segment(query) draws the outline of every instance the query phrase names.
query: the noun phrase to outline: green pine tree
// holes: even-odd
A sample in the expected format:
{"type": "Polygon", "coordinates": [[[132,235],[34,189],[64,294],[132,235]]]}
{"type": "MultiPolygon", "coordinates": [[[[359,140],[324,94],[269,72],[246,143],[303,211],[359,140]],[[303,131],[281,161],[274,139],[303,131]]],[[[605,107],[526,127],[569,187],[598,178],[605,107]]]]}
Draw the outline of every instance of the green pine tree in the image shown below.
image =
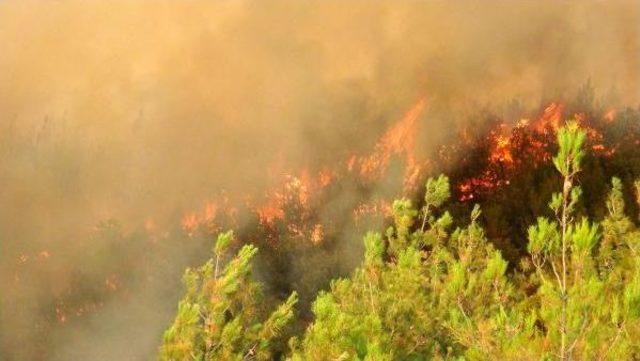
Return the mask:
{"type": "Polygon", "coordinates": [[[316,318],[309,327],[301,341],[294,339],[292,360],[415,360],[438,359],[466,355],[472,359],[478,354],[487,354],[500,348],[501,344],[517,337],[516,332],[504,331],[504,325],[516,322],[516,317],[509,312],[515,300],[514,291],[506,277],[507,262],[487,241],[477,221],[480,215],[479,206],[472,211],[470,226],[448,233],[453,220],[447,211],[437,216],[437,211],[450,196],[449,183],[447,177],[442,176],[427,181],[423,208],[418,212],[406,198],[393,203],[394,226],[388,229],[384,238],[379,233],[368,233],[364,239],[366,249],[364,262],[351,278],[334,281],[329,292],[321,293],[312,307],[316,318]]]}
{"type": "MultiPolygon", "coordinates": [[[[452,230],[453,218],[443,207],[452,193],[446,176],[428,179],[419,210],[410,199],[396,200],[392,207],[392,225],[384,233],[368,232],[364,238],[365,253],[361,264],[350,277],[332,281],[329,290],[319,293],[312,307],[314,318],[303,334],[289,340],[289,359],[293,361],[356,360],[378,361],[395,360],[640,360],[640,231],[626,213],[622,180],[613,177],[606,204],[607,215],[597,223],[580,215],[581,191],[578,178],[581,171],[586,134],[574,121],[557,130],[558,152],[552,161],[562,180],[562,191],[553,194],[549,203],[551,217],[540,217],[528,230],[527,254],[517,267],[511,267],[489,240],[479,223],[481,209],[475,205],[465,226],[452,230]]],[[[166,332],[160,351],[160,360],[267,360],[277,358],[274,346],[283,337],[283,328],[293,320],[293,308],[297,300],[295,292],[271,314],[265,312],[259,285],[251,277],[251,260],[258,250],[250,244],[242,247],[235,258],[224,263],[225,254],[233,240],[233,233],[220,234],[214,248],[214,258],[198,269],[186,271],[184,279],[186,290],[174,322],[166,332]]],[[[640,206],[640,182],[635,182],[636,199],[640,206]]]]}
{"type": "Polygon", "coordinates": [[[637,309],[638,269],[639,260],[635,251],[639,238],[630,221],[624,214],[621,182],[614,178],[612,190],[607,205],[609,216],[599,225],[585,218],[577,219],[576,207],[581,195],[581,188],[576,185],[576,177],[581,170],[581,161],[584,156],[583,145],[587,134],[575,124],[570,122],[558,131],[559,151],[553,162],[563,180],[563,191],[554,194],[549,205],[554,214],[554,219],[540,217],[536,225],[530,227],[528,249],[536,272],[534,277],[538,287],[534,299],[524,301],[534,304],[540,325],[539,342],[531,342],[540,346],[540,356],[544,358],[557,358],[561,360],[585,359],[632,359],[638,356],[638,337],[628,331],[637,330],[637,309]]]}
{"type": "Polygon", "coordinates": [[[297,301],[297,296],[295,292],[270,315],[265,313],[261,305],[262,297],[258,283],[251,279],[251,261],[258,249],[251,245],[244,245],[235,257],[222,267],[225,252],[233,241],[233,232],[219,234],[214,249],[214,258],[197,269],[188,269],[185,273],[183,280],[186,290],[185,295],[179,303],[177,315],[172,325],[166,330],[160,352],[160,360],[174,361],[193,360],[270,360],[273,355],[273,345],[282,335],[284,327],[294,318],[294,307],[297,301]]]}

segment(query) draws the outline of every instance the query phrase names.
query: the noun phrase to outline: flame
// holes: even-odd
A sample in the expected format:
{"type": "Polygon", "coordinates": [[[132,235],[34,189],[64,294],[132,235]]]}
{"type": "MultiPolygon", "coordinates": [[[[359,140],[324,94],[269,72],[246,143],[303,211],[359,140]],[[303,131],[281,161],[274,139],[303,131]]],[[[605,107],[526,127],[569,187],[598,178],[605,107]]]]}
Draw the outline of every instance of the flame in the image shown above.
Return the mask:
{"type": "Polygon", "coordinates": [[[75,316],[77,318],[81,317],[85,315],[93,314],[100,310],[104,306],[104,302],[100,301],[96,302],[91,302],[75,307],[70,307],[65,305],[62,301],[58,300],[54,309],[55,313],[55,317],[58,323],[64,324],[71,320],[71,318],[75,316]]]}
{"type": "Polygon", "coordinates": [[[215,200],[210,200],[204,203],[200,210],[196,211],[190,211],[184,214],[181,220],[181,224],[182,228],[189,237],[192,237],[199,228],[206,225],[212,232],[221,228],[215,223],[219,216],[223,215],[228,218],[234,223],[238,209],[231,203],[227,195],[223,192],[216,197],[215,200]],[[222,208],[223,212],[219,212],[222,208]]]}
{"type": "Polygon", "coordinates": [[[554,132],[559,128],[563,113],[564,105],[559,103],[554,102],[549,104],[545,109],[541,117],[535,122],[534,126],[534,130],[539,133],[546,133],[550,130],[554,132]]]}
{"type": "Polygon", "coordinates": [[[603,117],[608,123],[610,123],[614,121],[616,117],[617,113],[617,111],[615,108],[611,108],[613,109],[608,110],[603,117]]]}
{"type": "Polygon", "coordinates": [[[320,224],[316,224],[314,228],[313,229],[311,236],[311,240],[314,245],[317,245],[323,242],[324,237],[324,233],[323,226],[320,224]]]}
{"type": "Polygon", "coordinates": [[[194,211],[183,216],[181,223],[183,229],[190,237],[195,232],[199,225],[199,223],[197,215],[194,211]]]}
{"type": "MultiPolygon", "coordinates": [[[[415,147],[418,121],[426,105],[426,100],[420,99],[395,123],[386,130],[376,143],[370,154],[353,155],[339,162],[337,166],[326,165],[315,168],[284,169],[281,157],[269,168],[266,175],[273,185],[261,195],[244,196],[243,215],[252,214],[258,217],[256,234],[269,244],[277,246],[277,242],[287,237],[308,242],[311,246],[322,246],[332,235],[331,230],[336,227],[324,221],[325,217],[319,211],[323,202],[331,198],[333,186],[345,179],[350,182],[355,179],[361,185],[380,180],[384,175],[393,157],[403,160],[405,168],[404,190],[414,189],[428,162],[417,159],[415,147]]],[[[218,229],[233,228],[238,210],[225,194],[221,192],[183,212],[179,220],[179,226],[188,237],[213,233],[218,229]]],[[[73,295],[66,292],[55,297],[56,303],[50,307],[51,319],[60,324],[71,324],[78,318],[100,311],[103,306],[103,301],[78,303],[71,302],[73,295]]],[[[388,217],[392,214],[390,200],[380,198],[354,205],[352,211],[357,223],[367,217],[388,217]]],[[[102,280],[95,285],[97,294],[104,298],[126,295],[128,291],[124,276],[119,273],[101,275],[102,280]]],[[[153,246],[163,233],[153,216],[144,218],[142,226],[153,246]]],[[[37,252],[19,254],[18,264],[27,264],[51,258],[52,254],[45,249],[37,252]]],[[[17,272],[13,278],[19,283],[20,278],[17,272]]]]}
{"type": "Polygon", "coordinates": [[[367,202],[361,203],[354,209],[353,214],[355,222],[357,223],[363,218],[367,216],[372,216],[379,215],[386,218],[390,216],[392,211],[392,207],[390,202],[386,200],[382,199],[375,199],[367,202]]]}
{"type": "MultiPolygon", "coordinates": [[[[242,212],[256,216],[257,235],[272,245],[287,237],[305,241],[314,246],[320,246],[332,237],[335,225],[322,221],[326,218],[318,210],[345,178],[349,181],[355,179],[359,184],[367,186],[383,177],[394,156],[403,160],[405,168],[403,183],[405,194],[415,189],[421,177],[432,163],[427,159],[419,159],[416,154],[416,138],[418,121],[426,106],[426,99],[420,99],[396,122],[383,133],[370,153],[354,154],[339,161],[337,166],[326,165],[315,168],[285,169],[282,155],[268,168],[266,176],[273,186],[258,196],[245,196],[242,212]]],[[[460,141],[439,150],[440,159],[453,160],[451,149],[461,153],[479,141],[484,146],[479,170],[457,183],[454,188],[460,201],[465,202],[478,200],[485,192],[509,185],[523,164],[539,165],[550,161],[554,150],[554,134],[562,122],[564,107],[561,103],[551,103],[535,117],[520,119],[513,123],[501,122],[480,138],[474,138],[474,129],[467,126],[460,130],[460,141]]],[[[185,212],[180,220],[180,226],[189,237],[225,228],[233,228],[238,210],[223,191],[185,212]]],[[[359,227],[363,220],[386,218],[392,215],[391,200],[382,197],[364,200],[348,210],[359,227]]],[[[581,127],[587,131],[589,146],[596,155],[608,157],[616,153],[618,145],[606,143],[601,129],[582,113],[574,115],[581,127]]],[[[55,305],[55,320],[62,324],[72,322],[74,318],[98,311],[104,305],[100,302],[71,306],[58,301],[55,305]]],[[[96,285],[104,295],[119,295],[127,291],[124,275],[108,274],[96,285]]],[[[48,250],[21,254],[17,261],[28,266],[53,257],[48,250]]],[[[595,119],[607,123],[617,121],[616,109],[610,109],[595,119]]],[[[153,237],[158,234],[156,222],[150,217],[144,221],[144,229],[153,237]]],[[[640,139],[630,139],[636,145],[640,144],[640,139]]],[[[13,278],[17,282],[21,279],[17,272],[13,278]]]]}
{"type": "MultiPolygon", "coordinates": [[[[341,163],[346,167],[346,171],[326,166],[320,167],[318,172],[303,168],[296,171],[284,169],[283,155],[278,156],[276,160],[267,170],[267,177],[271,178],[273,186],[259,198],[247,197],[245,201],[247,209],[257,215],[260,226],[267,232],[276,232],[275,225],[279,222],[285,222],[284,229],[292,235],[308,237],[314,245],[321,243],[324,236],[323,224],[317,224],[312,227],[304,224],[321,198],[325,189],[345,176],[354,176],[362,182],[366,183],[378,181],[385,173],[392,158],[398,156],[404,159],[405,171],[403,186],[405,193],[414,190],[427,162],[418,162],[415,149],[415,138],[418,120],[426,106],[426,100],[421,98],[395,123],[379,138],[370,154],[361,156],[354,154],[341,163]],[[288,209],[295,209],[295,214],[287,215],[288,209]]],[[[229,206],[217,199],[207,202],[201,211],[189,211],[184,213],[181,222],[182,229],[191,237],[205,223],[214,224],[229,212],[229,206]]],[[[388,215],[390,208],[389,204],[374,203],[360,205],[354,212],[354,217],[360,218],[366,215],[381,214],[388,215]]]]}
{"type": "Polygon", "coordinates": [[[262,225],[266,225],[273,224],[276,219],[284,219],[284,214],[282,196],[278,193],[273,193],[273,195],[269,196],[267,202],[255,208],[255,210],[259,217],[260,222],[262,225]]]}
{"type": "Polygon", "coordinates": [[[319,182],[321,187],[323,188],[328,186],[332,181],[334,177],[334,174],[330,169],[326,168],[319,172],[319,182]]]}
{"type": "Polygon", "coordinates": [[[421,170],[416,160],[415,149],[415,137],[417,125],[417,120],[424,110],[426,105],[426,98],[421,98],[403,117],[399,122],[386,131],[376,144],[374,151],[371,155],[358,159],[352,156],[348,162],[348,167],[349,171],[354,170],[357,162],[359,166],[358,172],[362,178],[370,180],[378,180],[384,173],[392,156],[397,155],[404,155],[406,167],[405,186],[410,186],[415,181],[416,175],[421,170]]]}
{"type": "MultiPolygon", "coordinates": [[[[560,103],[555,102],[548,105],[537,119],[532,121],[528,119],[519,119],[512,128],[506,123],[501,123],[491,130],[485,141],[489,152],[484,169],[478,175],[462,180],[457,186],[459,200],[464,202],[476,199],[478,194],[506,185],[510,185],[510,177],[523,162],[528,162],[534,167],[547,163],[552,159],[552,150],[550,145],[556,141],[553,137],[560,125],[563,116],[564,106],[560,103]]],[[[586,131],[588,143],[595,154],[605,157],[612,157],[617,152],[617,145],[609,146],[605,145],[603,133],[596,129],[585,113],[576,113],[573,117],[581,128],[586,131]]],[[[608,123],[615,119],[615,109],[611,109],[604,114],[602,118],[608,123]]],[[[459,135],[464,141],[470,138],[467,129],[463,129],[459,135]]]]}
{"type": "Polygon", "coordinates": [[[353,171],[357,160],[357,156],[355,155],[353,155],[348,159],[347,164],[347,168],[349,172],[351,172],[353,171]]]}
{"type": "Polygon", "coordinates": [[[480,174],[461,181],[456,187],[459,194],[458,199],[463,202],[470,201],[476,199],[478,193],[484,192],[510,184],[510,176],[524,159],[530,159],[534,166],[544,163],[550,160],[552,156],[549,146],[552,141],[549,136],[554,134],[559,127],[562,118],[564,107],[561,103],[551,103],[543,110],[541,115],[533,121],[529,119],[519,119],[513,127],[504,122],[500,123],[493,129],[489,133],[485,140],[488,147],[487,165],[480,174]]]}
{"type": "MultiPolygon", "coordinates": [[[[506,135],[498,134],[492,134],[492,147],[489,158],[491,162],[498,163],[503,163],[509,165],[514,164],[514,159],[512,154],[511,145],[511,137],[506,135]]],[[[506,124],[501,124],[501,128],[506,127],[506,124]]]]}
{"type": "Polygon", "coordinates": [[[207,202],[204,208],[204,210],[202,220],[206,222],[210,222],[210,221],[214,220],[217,214],[217,207],[216,203],[209,201],[211,202],[207,202]]]}

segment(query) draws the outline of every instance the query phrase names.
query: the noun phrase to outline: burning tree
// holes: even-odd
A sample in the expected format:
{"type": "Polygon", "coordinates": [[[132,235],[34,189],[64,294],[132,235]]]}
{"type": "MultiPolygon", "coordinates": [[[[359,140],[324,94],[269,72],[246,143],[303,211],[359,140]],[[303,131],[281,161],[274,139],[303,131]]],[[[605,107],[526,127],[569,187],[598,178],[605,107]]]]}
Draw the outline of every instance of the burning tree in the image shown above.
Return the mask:
{"type": "Polygon", "coordinates": [[[600,226],[586,219],[576,222],[576,207],[582,191],[575,184],[584,154],[584,145],[587,134],[574,122],[558,130],[559,150],[553,161],[563,178],[562,192],[554,194],[550,206],[557,219],[553,221],[542,217],[529,230],[529,255],[513,273],[507,272],[508,264],[486,239],[478,220],[481,210],[474,206],[469,227],[447,233],[451,220],[447,212],[437,217],[433,212],[448,198],[448,181],[444,177],[427,182],[425,205],[419,214],[408,200],[395,201],[393,209],[394,226],[387,231],[386,238],[372,232],[365,237],[366,252],[364,263],[351,278],[335,281],[329,292],[320,294],[313,307],[316,318],[301,341],[293,340],[293,360],[359,359],[386,360],[443,358],[488,359],[636,359],[640,354],[638,331],[640,324],[640,233],[625,215],[621,182],[615,177],[607,205],[609,215],[600,226]]]}
{"type": "MultiPolygon", "coordinates": [[[[364,239],[365,252],[363,262],[350,277],[334,280],[328,290],[319,293],[312,307],[314,319],[302,334],[290,340],[290,360],[303,360],[509,359],[536,359],[634,359],[640,357],[640,232],[624,212],[622,182],[614,177],[606,206],[608,214],[600,225],[586,218],[577,219],[582,189],[576,183],[585,155],[587,132],[575,121],[557,129],[558,151],[552,162],[562,178],[562,191],[553,194],[549,207],[556,218],[540,217],[528,231],[528,255],[512,268],[489,240],[479,222],[481,212],[478,204],[473,207],[468,225],[451,230],[454,218],[444,209],[451,194],[449,179],[443,176],[427,180],[420,209],[408,198],[396,199],[391,208],[392,225],[383,233],[368,232],[364,239]]],[[[272,345],[283,326],[292,320],[296,294],[291,295],[263,324],[259,321],[257,284],[250,279],[250,261],[257,249],[245,245],[221,273],[218,261],[232,238],[230,233],[219,236],[215,251],[216,258],[198,270],[186,272],[187,295],[180,303],[178,316],[167,332],[161,354],[163,359],[267,359],[274,356],[272,345]]]]}

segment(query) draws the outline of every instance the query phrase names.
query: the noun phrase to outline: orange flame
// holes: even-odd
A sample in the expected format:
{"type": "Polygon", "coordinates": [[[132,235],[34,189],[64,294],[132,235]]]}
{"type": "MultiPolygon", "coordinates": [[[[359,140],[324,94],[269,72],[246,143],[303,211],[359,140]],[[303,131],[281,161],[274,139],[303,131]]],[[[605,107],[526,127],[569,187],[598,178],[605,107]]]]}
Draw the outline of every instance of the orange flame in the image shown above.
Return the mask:
{"type": "MultiPolygon", "coordinates": [[[[267,177],[274,178],[274,186],[266,191],[262,200],[246,198],[246,206],[258,216],[259,224],[267,229],[271,228],[276,222],[286,218],[285,210],[290,204],[300,208],[296,217],[306,217],[311,211],[312,205],[329,185],[345,174],[325,166],[315,173],[307,169],[296,171],[283,171],[282,167],[283,161],[281,155],[268,169],[267,177]]],[[[371,154],[360,157],[352,155],[344,163],[348,172],[367,182],[378,180],[383,176],[393,156],[403,156],[405,164],[404,188],[406,192],[415,188],[425,165],[418,162],[415,152],[415,138],[418,120],[426,105],[424,97],[414,104],[397,123],[393,125],[380,137],[371,154]]],[[[181,221],[182,228],[191,237],[203,223],[215,221],[222,211],[222,217],[229,211],[227,206],[222,206],[221,202],[207,202],[202,211],[191,211],[184,214],[181,221]]],[[[286,229],[293,235],[308,235],[313,243],[319,243],[324,236],[324,231],[320,223],[315,227],[306,227],[287,220],[286,229]]],[[[377,206],[353,212],[355,216],[363,213],[385,212],[386,207],[377,206]]]]}
{"type": "Polygon", "coordinates": [[[402,119],[388,130],[381,138],[376,145],[373,153],[367,157],[357,159],[353,157],[349,159],[348,168],[351,172],[357,160],[359,164],[359,173],[364,179],[373,180],[379,179],[385,171],[392,156],[397,155],[404,154],[405,157],[406,169],[405,183],[411,184],[416,177],[415,174],[421,172],[416,160],[415,149],[415,137],[418,118],[422,113],[426,105],[426,99],[422,98],[404,115],[402,119]]]}
{"type": "Polygon", "coordinates": [[[282,202],[282,198],[278,193],[274,193],[268,200],[267,203],[257,207],[255,209],[260,219],[260,223],[264,225],[273,224],[276,219],[284,219],[284,212],[282,202]]]}
{"type": "Polygon", "coordinates": [[[553,102],[548,106],[544,110],[542,115],[536,122],[533,129],[539,133],[545,133],[549,131],[549,129],[555,132],[559,128],[563,113],[564,107],[562,104],[553,102]]]}
{"type": "MultiPolygon", "coordinates": [[[[510,172],[514,171],[522,157],[527,157],[533,161],[534,166],[548,162],[553,157],[549,145],[554,141],[548,137],[557,131],[561,123],[564,107],[561,103],[551,103],[534,122],[524,119],[519,120],[513,128],[509,128],[505,123],[499,124],[495,129],[491,130],[487,139],[489,150],[486,167],[479,175],[462,181],[457,186],[460,201],[468,201],[474,199],[479,191],[485,191],[509,184],[510,172]]],[[[581,128],[585,130],[592,150],[596,153],[606,157],[614,155],[617,150],[616,146],[609,148],[603,143],[603,134],[592,126],[588,120],[586,114],[578,113],[573,116],[581,128]]],[[[602,117],[608,122],[615,120],[615,110],[610,110],[602,117]]],[[[461,134],[462,139],[469,138],[464,129],[461,134]]]]}
{"type": "Polygon", "coordinates": [[[608,110],[603,117],[608,123],[610,123],[614,121],[616,117],[617,113],[617,111],[615,108],[611,108],[613,109],[608,110]]]}
{"type": "Polygon", "coordinates": [[[193,234],[198,227],[199,224],[197,215],[194,211],[190,213],[186,214],[182,219],[181,223],[182,227],[189,236],[193,235],[193,234]]]}
{"type": "Polygon", "coordinates": [[[382,199],[376,199],[371,201],[362,203],[357,206],[353,211],[354,219],[357,224],[364,216],[373,216],[377,215],[381,216],[386,217],[390,216],[392,211],[392,207],[390,202],[382,199]]]}

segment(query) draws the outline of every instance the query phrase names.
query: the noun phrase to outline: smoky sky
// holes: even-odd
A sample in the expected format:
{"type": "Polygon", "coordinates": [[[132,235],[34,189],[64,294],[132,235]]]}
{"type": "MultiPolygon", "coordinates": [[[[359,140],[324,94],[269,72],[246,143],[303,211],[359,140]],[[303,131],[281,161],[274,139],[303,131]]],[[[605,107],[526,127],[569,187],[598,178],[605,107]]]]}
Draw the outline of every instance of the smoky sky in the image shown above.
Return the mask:
{"type": "MultiPolygon", "coordinates": [[[[370,149],[383,130],[423,96],[429,105],[421,120],[421,150],[428,152],[433,137],[464,119],[460,115],[473,108],[497,106],[516,98],[529,105],[572,95],[587,79],[602,93],[612,94],[611,106],[637,106],[640,98],[640,6],[637,1],[270,1],[168,1],[164,0],[66,1],[5,0],[0,2],[0,248],[2,289],[10,289],[1,296],[5,309],[14,297],[36,297],[37,281],[14,289],[14,270],[21,255],[48,251],[54,264],[57,288],[64,289],[69,282],[64,276],[84,256],[74,252],[74,242],[101,242],[88,236],[97,222],[118,218],[125,228],[133,229],[152,216],[158,223],[169,222],[223,189],[232,196],[260,195],[270,183],[269,170],[277,163],[283,168],[329,166],[352,153],[370,149]]],[[[160,336],[152,301],[146,301],[145,328],[122,322],[91,334],[78,331],[71,337],[55,339],[61,360],[69,349],[81,348],[90,359],[136,359],[153,353],[160,336]],[[131,347],[126,336],[137,335],[145,340],[139,348],[131,347]],[[110,343],[102,348],[95,338],[106,337],[110,343]]],[[[28,327],[40,316],[27,312],[11,314],[3,312],[0,340],[33,339],[28,327]],[[13,327],[22,331],[10,334],[13,327]]]]}

